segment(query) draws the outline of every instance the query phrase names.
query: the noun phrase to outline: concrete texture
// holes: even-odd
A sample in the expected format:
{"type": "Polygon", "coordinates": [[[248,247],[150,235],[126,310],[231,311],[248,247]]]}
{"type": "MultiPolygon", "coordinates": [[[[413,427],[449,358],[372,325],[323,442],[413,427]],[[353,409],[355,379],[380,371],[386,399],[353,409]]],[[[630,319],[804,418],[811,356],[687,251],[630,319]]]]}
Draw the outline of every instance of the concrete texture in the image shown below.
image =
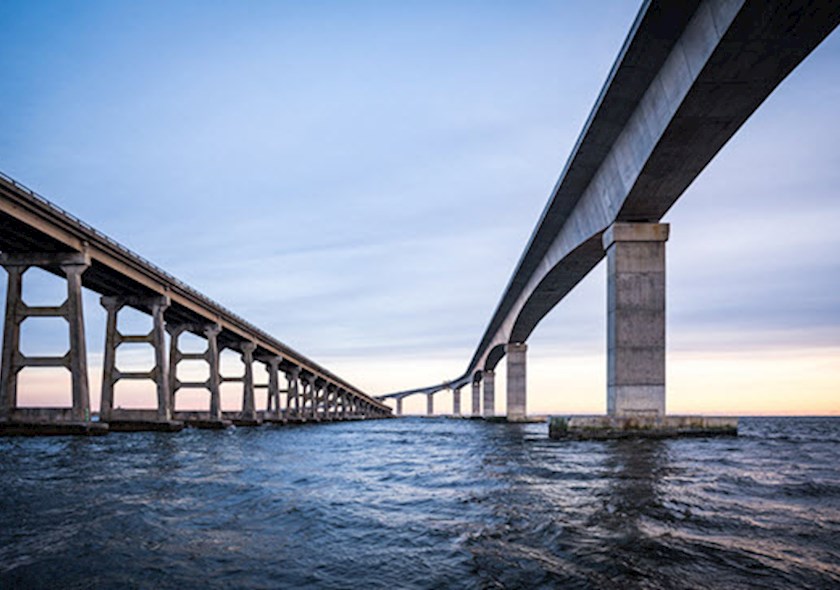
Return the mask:
{"type": "Polygon", "coordinates": [[[593,440],[604,440],[622,438],[664,438],[690,436],[737,436],[738,417],[670,416],[626,416],[622,417],[608,416],[575,416],[573,417],[552,417],[549,421],[549,436],[554,439],[593,440]]]}
{"type": "Polygon", "coordinates": [[[605,232],[602,245],[607,252],[608,314],[608,350],[607,413],[612,416],[629,416],[638,415],[665,416],[665,242],[668,238],[669,228],[668,224],[616,223],[605,232]]]}
{"type": "Polygon", "coordinates": [[[506,346],[507,371],[507,421],[521,421],[527,418],[527,395],[526,386],[527,382],[526,367],[527,347],[526,343],[513,343],[506,346]]]}
{"type": "Polygon", "coordinates": [[[486,418],[495,416],[495,373],[491,370],[482,371],[483,395],[483,416],[486,418]]]}

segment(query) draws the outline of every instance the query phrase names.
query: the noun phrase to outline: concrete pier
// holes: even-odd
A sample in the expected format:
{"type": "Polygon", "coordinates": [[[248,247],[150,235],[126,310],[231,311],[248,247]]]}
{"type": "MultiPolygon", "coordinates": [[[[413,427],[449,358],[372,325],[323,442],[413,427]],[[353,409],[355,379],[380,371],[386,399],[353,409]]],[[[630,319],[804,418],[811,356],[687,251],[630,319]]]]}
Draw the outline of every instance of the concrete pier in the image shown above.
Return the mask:
{"type": "Polygon", "coordinates": [[[28,254],[0,254],[0,262],[8,273],[4,330],[0,368],[0,434],[101,434],[109,431],[106,424],[92,421],[89,397],[81,277],[90,264],[90,257],[85,253],[32,253],[28,254]],[[72,404],[71,408],[18,408],[18,375],[25,367],[64,367],[71,372],[72,404]],[[57,317],[66,319],[69,330],[69,351],[62,356],[44,357],[25,356],[20,349],[20,325],[28,317],[57,317]],[[52,268],[64,275],[66,280],[67,296],[64,302],[57,306],[29,306],[22,299],[23,274],[32,266],[52,268]]]}
{"type": "Polygon", "coordinates": [[[523,343],[511,343],[506,346],[507,372],[507,421],[524,421],[527,417],[526,403],[527,399],[526,384],[526,367],[527,345],[523,343]]]}
{"type": "Polygon", "coordinates": [[[177,431],[183,429],[184,423],[173,419],[172,397],[169,392],[170,382],[165,346],[165,326],[164,313],[171,303],[167,297],[103,297],[99,300],[107,313],[105,350],[103,360],[103,376],[101,390],[100,421],[107,423],[112,431],[177,431]],[[155,382],[157,397],[157,409],[153,411],[136,409],[114,408],[114,388],[117,382],[124,379],[151,380],[155,382]],[[117,369],[116,358],[118,347],[124,343],[144,343],[153,346],[155,364],[150,372],[124,372],[117,369]],[[133,335],[123,334],[118,331],[118,322],[119,312],[126,306],[149,309],[152,316],[152,330],[147,334],[133,335]]]}
{"type": "Polygon", "coordinates": [[[242,410],[240,416],[232,421],[236,426],[255,426],[260,424],[256,411],[255,395],[253,375],[253,369],[254,353],[257,345],[253,342],[243,342],[240,347],[241,351],[241,357],[244,367],[244,373],[242,378],[243,392],[242,410]]]}
{"type": "Polygon", "coordinates": [[[483,416],[487,418],[495,416],[495,404],[494,400],[495,394],[495,373],[491,370],[486,370],[482,372],[483,392],[483,401],[484,409],[483,416]]]}
{"type": "Polygon", "coordinates": [[[603,235],[603,245],[607,255],[608,289],[608,376],[607,413],[611,416],[641,416],[660,417],[665,415],[665,244],[669,234],[669,224],[643,223],[615,223],[603,235]]]}
{"type": "Polygon", "coordinates": [[[211,429],[222,429],[231,425],[231,421],[223,417],[221,409],[219,358],[218,336],[221,331],[221,326],[217,324],[191,325],[184,324],[178,325],[168,324],[166,328],[170,335],[170,402],[174,419],[182,422],[191,427],[211,429]],[[174,411],[176,395],[179,390],[184,388],[203,389],[209,393],[210,401],[208,412],[194,411],[174,411]],[[178,379],[177,366],[182,360],[203,360],[208,364],[208,380],[201,382],[183,382],[178,379]],[[199,353],[186,353],[181,351],[179,347],[180,336],[187,331],[204,335],[207,343],[206,351],[199,353]]]}
{"type": "Polygon", "coordinates": [[[434,394],[430,392],[427,396],[427,407],[426,416],[434,416],[434,394]]]}
{"type": "Polygon", "coordinates": [[[475,418],[480,417],[481,413],[480,402],[481,388],[480,390],[481,384],[478,378],[474,377],[471,384],[472,388],[472,416],[475,418]]]}
{"type": "Polygon", "coordinates": [[[399,397],[401,398],[396,398],[396,413],[399,417],[403,415],[403,398],[399,397]]]}
{"type": "Polygon", "coordinates": [[[461,389],[457,387],[452,387],[453,407],[452,414],[457,417],[461,415],[461,389]]]}

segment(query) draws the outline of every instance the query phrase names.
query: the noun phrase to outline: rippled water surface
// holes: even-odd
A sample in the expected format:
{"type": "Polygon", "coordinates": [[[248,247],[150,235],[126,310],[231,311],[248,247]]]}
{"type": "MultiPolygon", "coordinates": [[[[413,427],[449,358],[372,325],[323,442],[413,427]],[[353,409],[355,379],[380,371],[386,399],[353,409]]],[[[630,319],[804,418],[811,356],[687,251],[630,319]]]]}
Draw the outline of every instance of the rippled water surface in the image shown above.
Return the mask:
{"type": "Polygon", "coordinates": [[[407,418],[400,420],[177,433],[115,433],[103,438],[0,438],[0,588],[43,587],[68,588],[302,587],[317,588],[836,588],[840,587],[840,419],[743,419],[739,438],[595,442],[549,442],[546,424],[508,425],[465,420],[407,418]]]}

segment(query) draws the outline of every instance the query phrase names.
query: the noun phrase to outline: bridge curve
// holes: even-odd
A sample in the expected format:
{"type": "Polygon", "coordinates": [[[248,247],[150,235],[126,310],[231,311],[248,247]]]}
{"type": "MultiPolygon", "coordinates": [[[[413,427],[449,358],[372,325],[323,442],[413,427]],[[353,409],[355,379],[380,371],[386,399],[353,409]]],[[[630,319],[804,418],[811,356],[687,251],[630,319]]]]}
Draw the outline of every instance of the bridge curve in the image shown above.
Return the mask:
{"type": "Polygon", "coordinates": [[[800,0],[783,3],[718,0],[694,0],[683,2],[651,0],[643,4],[528,243],[465,372],[450,383],[461,387],[494,370],[508,346],[524,343],[539,323],[606,255],[605,232],[616,223],[657,223],[739,128],[785,78],[840,22],[840,3],[800,0]]]}

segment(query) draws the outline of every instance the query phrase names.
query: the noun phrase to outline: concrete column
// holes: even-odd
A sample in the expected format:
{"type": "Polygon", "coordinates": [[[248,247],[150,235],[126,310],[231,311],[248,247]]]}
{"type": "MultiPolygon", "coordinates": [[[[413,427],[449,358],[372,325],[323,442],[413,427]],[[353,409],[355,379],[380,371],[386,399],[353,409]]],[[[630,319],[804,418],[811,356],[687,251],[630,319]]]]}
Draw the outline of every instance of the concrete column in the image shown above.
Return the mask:
{"type": "Polygon", "coordinates": [[[483,406],[484,404],[484,417],[492,417],[495,415],[494,396],[494,379],[495,375],[493,370],[485,370],[482,374],[482,380],[484,387],[483,406]]]}
{"type": "Polygon", "coordinates": [[[185,330],[185,326],[169,324],[165,327],[170,336],[169,359],[169,406],[175,413],[176,401],[176,393],[178,389],[177,366],[180,360],[180,351],[178,345],[180,334],[185,330]]]}
{"type": "Polygon", "coordinates": [[[244,342],[241,346],[241,356],[244,366],[243,387],[242,418],[249,420],[256,420],[256,415],[255,398],[253,376],[253,354],[257,345],[253,342],[244,342]]]}
{"type": "Polygon", "coordinates": [[[643,223],[616,223],[604,233],[603,243],[607,256],[608,280],[608,372],[607,411],[610,416],[665,416],[665,244],[669,234],[669,224],[643,223]]]}
{"type": "Polygon", "coordinates": [[[396,414],[400,417],[403,413],[403,399],[398,397],[397,399],[396,397],[396,414]]]}
{"type": "Polygon", "coordinates": [[[286,372],[287,384],[287,415],[291,416],[300,417],[299,381],[299,377],[300,369],[297,367],[292,367],[286,372]]]}
{"type": "Polygon", "coordinates": [[[279,389],[279,378],[278,374],[280,362],[283,361],[281,357],[276,356],[265,360],[268,376],[267,402],[266,411],[267,415],[273,415],[279,418],[281,414],[280,396],[279,389]]]}
{"type": "Polygon", "coordinates": [[[520,421],[525,419],[527,414],[526,409],[526,361],[527,345],[523,343],[508,343],[506,347],[507,371],[507,421],[520,421]]]}
{"type": "Polygon", "coordinates": [[[107,316],[106,323],[106,338],[103,359],[103,375],[101,389],[100,414],[100,420],[106,422],[110,421],[114,403],[113,396],[115,383],[117,379],[115,357],[118,344],[117,317],[122,305],[115,297],[102,297],[100,301],[102,306],[106,309],[107,316]]]}
{"type": "Polygon", "coordinates": [[[2,360],[0,366],[0,415],[8,417],[17,406],[17,375],[20,369],[17,362],[20,346],[20,327],[21,319],[18,313],[18,308],[22,301],[22,276],[27,267],[23,266],[5,266],[8,275],[3,342],[2,349],[2,360]]]}
{"type": "Polygon", "coordinates": [[[434,414],[434,395],[433,393],[429,393],[428,395],[427,393],[427,416],[433,416],[434,414]]]}
{"type": "Polygon", "coordinates": [[[89,262],[61,264],[61,268],[66,275],[68,294],[66,303],[70,334],[70,368],[71,372],[73,408],[72,413],[74,419],[90,421],[90,408],[87,365],[85,331],[83,311],[81,276],[89,266],[89,262]]]}
{"type": "Polygon", "coordinates": [[[460,388],[456,388],[452,387],[453,403],[453,416],[461,416],[461,392],[460,388]]]}
{"type": "Polygon", "coordinates": [[[472,417],[478,417],[481,415],[480,400],[480,381],[474,377],[472,383],[472,417]]]}
{"type": "Polygon", "coordinates": [[[165,332],[166,328],[165,313],[170,304],[169,297],[160,297],[155,300],[151,307],[153,323],[151,337],[155,360],[154,378],[157,392],[158,410],[158,419],[167,421],[172,419],[174,408],[171,404],[169,369],[166,356],[165,343],[165,332]]]}
{"type": "Polygon", "coordinates": [[[221,411],[220,382],[221,384],[219,350],[217,337],[221,330],[220,324],[210,324],[204,328],[204,334],[208,342],[207,357],[209,368],[209,376],[207,381],[208,389],[210,393],[210,420],[221,420],[222,416],[221,411]]]}

